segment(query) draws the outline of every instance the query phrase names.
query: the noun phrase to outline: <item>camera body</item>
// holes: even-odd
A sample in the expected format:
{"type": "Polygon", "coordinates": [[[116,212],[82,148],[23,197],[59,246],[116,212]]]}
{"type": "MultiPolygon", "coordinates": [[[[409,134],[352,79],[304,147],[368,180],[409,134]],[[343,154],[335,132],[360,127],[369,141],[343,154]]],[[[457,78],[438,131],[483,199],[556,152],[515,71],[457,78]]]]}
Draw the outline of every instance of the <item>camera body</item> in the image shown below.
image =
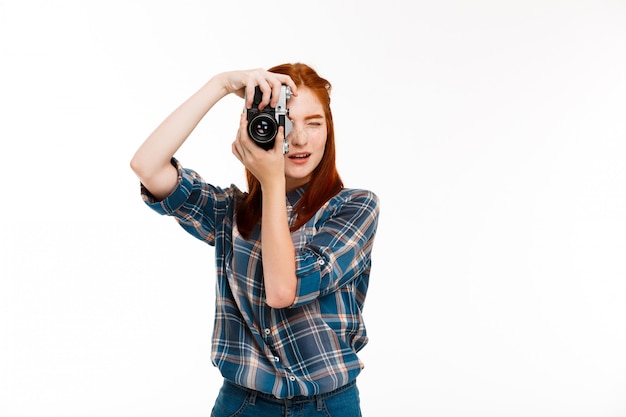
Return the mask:
{"type": "MultiPolygon", "coordinates": [[[[255,92],[252,107],[247,109],[248,133],[251,139],[261,148],[268,150],[274,147],[275,141],[279,126],[284,126],[284,137],[286,138],[292,129],[292,122],[288,119],[289,112],[287,105],[287,101],[292,95],[291,89],[287,85],[282,85],[278,102],[275,108],[268,105],[260,111],[258,107],[262,97],[262,93],[259,87],[255,87],[255,92]]],[[[288,143],[285,138],[283,146],[283,154],[288,153],[288,143]]]]}

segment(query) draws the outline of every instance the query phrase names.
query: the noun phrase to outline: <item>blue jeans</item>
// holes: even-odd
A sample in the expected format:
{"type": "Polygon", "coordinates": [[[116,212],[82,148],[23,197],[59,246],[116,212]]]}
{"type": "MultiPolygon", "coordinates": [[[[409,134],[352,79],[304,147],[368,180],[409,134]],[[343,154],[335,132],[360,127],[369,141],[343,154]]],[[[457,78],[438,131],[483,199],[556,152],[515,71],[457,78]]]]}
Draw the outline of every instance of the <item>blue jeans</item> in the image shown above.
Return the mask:
{"type": "Polygon", "coordinates": [[[225,380],[221,388],[211,413],[211,417],[350,417],[361,417],[359,392],[355,381],[330,393],[310,396],[297,396],[290,399],[279,399],[271,395],[248,389],[225,380]]]}

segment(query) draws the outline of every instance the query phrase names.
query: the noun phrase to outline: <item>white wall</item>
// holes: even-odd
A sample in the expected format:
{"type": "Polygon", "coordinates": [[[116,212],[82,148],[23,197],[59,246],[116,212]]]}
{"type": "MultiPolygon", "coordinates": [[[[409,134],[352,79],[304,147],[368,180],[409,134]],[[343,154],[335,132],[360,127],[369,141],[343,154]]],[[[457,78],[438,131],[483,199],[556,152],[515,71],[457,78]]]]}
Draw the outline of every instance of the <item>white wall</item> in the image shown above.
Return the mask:
{"type": "MultiPolygon", "coordinates": [[[[208,358],[213,309],[213,251],[143,205],[129,161],[136,148],[167,114],[216,72],[303,60],[334,83],[333,95],[341,175],[348,186],[370,188],[381,196],[382,211],[366,314],[371,341],[361,355],[367,366],[360,380],[365,416],[492,417],[616,417],[626,415],[626,219],[626,4],[622,1],[368,1],[266,2],[152,1],[0,1],[0,135],[2,143],[0,225],[0,415],[8,417],[207,416],[221,380],[208,358]]],[[[218,184],[243,183],[242,169],[230,151],[242,102],[233,96],[221,102],[200,126],[178,157],[218,184]]]]}

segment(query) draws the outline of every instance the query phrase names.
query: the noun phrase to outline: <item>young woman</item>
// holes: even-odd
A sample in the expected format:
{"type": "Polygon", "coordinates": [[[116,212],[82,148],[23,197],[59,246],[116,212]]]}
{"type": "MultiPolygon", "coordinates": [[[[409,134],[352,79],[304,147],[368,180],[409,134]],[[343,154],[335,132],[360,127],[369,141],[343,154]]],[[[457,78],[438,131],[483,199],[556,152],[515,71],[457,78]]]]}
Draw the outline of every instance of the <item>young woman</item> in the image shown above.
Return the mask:
{"type": "Polygon", "coordinates": [[[362,313],[370,275],[372,247],[378,223],[379,205],[377,195],[367,190],[345,188],[335,166],[335,139],[330,103],[331,84],[305,63],[279,65],[269,70],[258,69],[226,72],[216,75],[164,120],[139,148],[131,161],[131,167],[139,178],[144,201],[157,212],[174,217],[187,232],[215,247],[217,274],[216,308],[211,357],[225,379],[212,412],[213,417],[294,415],[305,416],[361,416],[356,378],[364,366],[356,354],[368,343],[362,313]],[[263,93],[258,109],[277,106],[283,84],[291,88],[292,94],[287,103],[292,129],[285,139],[283,127],[279,127],[274,146],[268,150],[261,148],[248,136],[246,111],[242,112],[238,131],[231,148],[246,170],[248,190],[244,191],[233,185],[224,188],[205,182],[199,174],[183,166],[174,155],[208,111],[222,98],[231,93],[245,98],[245,108],[252,108],[255,86],[263,93]],[[287,153],[283,153],[284,139],[289,145],[287,153]]]}

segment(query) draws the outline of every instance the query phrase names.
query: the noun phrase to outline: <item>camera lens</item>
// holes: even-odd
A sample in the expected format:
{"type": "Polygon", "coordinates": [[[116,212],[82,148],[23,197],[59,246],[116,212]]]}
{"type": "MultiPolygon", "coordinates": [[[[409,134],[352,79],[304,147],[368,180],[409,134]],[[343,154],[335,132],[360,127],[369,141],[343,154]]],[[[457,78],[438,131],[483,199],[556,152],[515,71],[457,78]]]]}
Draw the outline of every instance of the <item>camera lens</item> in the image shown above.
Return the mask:
{"type": "Polygon", "coordinates": [[[252,140],[259,146],[265,149],[269,149],[273,147],[274,141],[278,128],[277,124],[274,118],[266,114],[259,114],[249,121],[248,128],[248,133],[252,140]]]}
{"type": "Polygon", "coordinates": [[[269,131],[270,133],[271,127],[267,121],[268,120],[260,120],[255,124],[253,126],[254,132],[259,136],[264,137],[268,136],[269,131]]]}

